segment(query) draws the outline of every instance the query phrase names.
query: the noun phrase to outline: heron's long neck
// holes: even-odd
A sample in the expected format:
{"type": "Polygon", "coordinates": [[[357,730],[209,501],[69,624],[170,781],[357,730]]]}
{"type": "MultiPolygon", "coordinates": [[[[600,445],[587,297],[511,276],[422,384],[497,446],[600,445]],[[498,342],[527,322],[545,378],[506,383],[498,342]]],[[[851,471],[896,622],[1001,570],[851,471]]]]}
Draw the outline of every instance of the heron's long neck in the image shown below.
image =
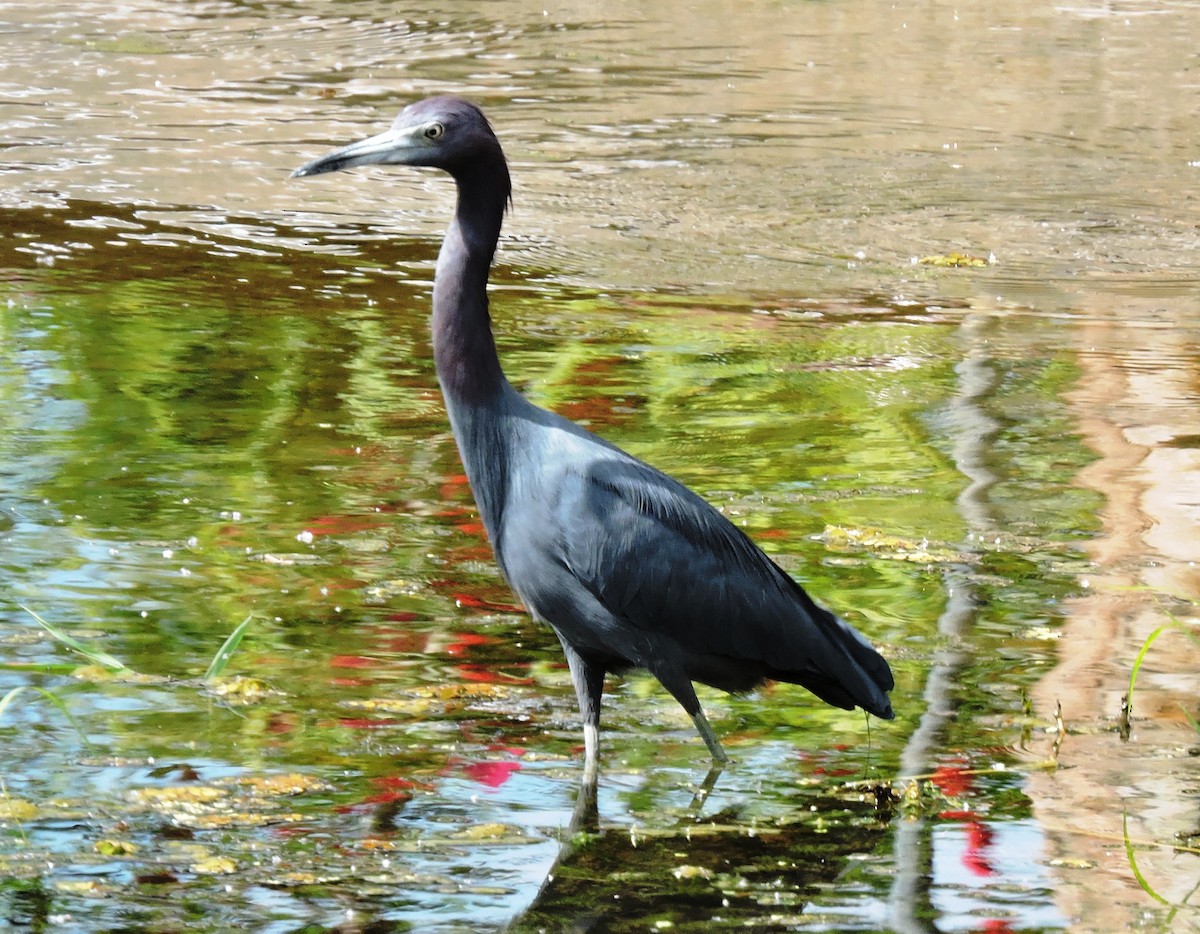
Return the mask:
{"type": "Polygon", "coordinates": [[[508,177],[501,158],[498,171],[481,179],[459,178],[457,209],[439,254],[433,294],[432,336],[436,369],[456,442],[483,521],[493,543],[497,541],[503,519],[508,463],[504,412],[518,398],[503,376],[490,324],[486,286],[507,199],[508,177]]]}
{"type": "Polygon", "coordinates": [[[491,329],[486,287],[489,271],[499,235],[506,197],[499,194],[494,186],[470,178],[458,180],[458,199],[455,215],[442,245],[437,264],[433,296],[432,336],[436,370],[453,417],[455,407],[480,405],[496,399],[503,389],[504,379],[491,329]]]}

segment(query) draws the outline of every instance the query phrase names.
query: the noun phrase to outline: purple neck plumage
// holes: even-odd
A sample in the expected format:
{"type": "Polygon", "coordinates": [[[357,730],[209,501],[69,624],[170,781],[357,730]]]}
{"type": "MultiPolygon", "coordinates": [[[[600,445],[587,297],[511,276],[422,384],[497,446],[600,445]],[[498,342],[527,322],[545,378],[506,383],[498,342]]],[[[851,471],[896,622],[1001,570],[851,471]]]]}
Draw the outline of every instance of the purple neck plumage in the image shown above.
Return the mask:
{"type": "Polygon", "coordinates": [[[459,191],[455,214],[440,251],[437,264],[433,294],[432,336],[436,370],[448,405],[478,405],[498,396],[504,380],[491,329],[486,285],[509,196],[509,173],[498,147],[494,155],[453,173],[459,191]]]}
{"type": "Polygon", "coordinates": [[[509,175],[498,144],[493,158],[473,162],[473,171],[452,171],[459,189],[455,214],[439,254],[433,294],[432,336],[436,370],[459,453],[491,542],[497,542],[502,522],[508,466],[508,437],[500,428],[505,422],[496,415],[522,401],[504,378],[491,329],[486,286],[509,194],[509,175]]]}

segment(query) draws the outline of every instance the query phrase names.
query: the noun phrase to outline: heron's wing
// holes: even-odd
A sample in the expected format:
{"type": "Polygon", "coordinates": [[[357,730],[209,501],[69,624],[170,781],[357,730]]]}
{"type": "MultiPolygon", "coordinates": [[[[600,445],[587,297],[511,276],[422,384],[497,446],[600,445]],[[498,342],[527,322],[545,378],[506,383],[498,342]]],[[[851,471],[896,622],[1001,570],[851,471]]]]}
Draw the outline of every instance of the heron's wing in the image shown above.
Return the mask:
{"type": "Polygon", "coordinates": [[[801,588],[719,512],[687,488],[646,464],[615,454],[597,459],[579,473],[572,493],[560,503],[566,561],[575,577],[615,616],[638,627],[669,635],[690,651],[758,661],[783,671],[808,672],[851,682],[866,678],[878,689],[891,689],[891,676],[886,664],[860,635],[836,616],[815,604],[801,588]]]}

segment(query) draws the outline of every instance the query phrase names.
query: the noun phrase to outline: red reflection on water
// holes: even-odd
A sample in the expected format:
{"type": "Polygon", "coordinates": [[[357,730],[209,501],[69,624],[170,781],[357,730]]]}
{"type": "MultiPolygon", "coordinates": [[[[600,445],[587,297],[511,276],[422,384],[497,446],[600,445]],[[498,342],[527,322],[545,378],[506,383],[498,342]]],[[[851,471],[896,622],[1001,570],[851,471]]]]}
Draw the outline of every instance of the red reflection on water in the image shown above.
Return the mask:
{"type": "Polygon", "coordinates": [[[412,797],[411,792],[399,791],[395,792],[382,792],[366,796],[354,805],[335,806],[335,812],[344,813],[348,811],[380,804],[407,803],[412,797]]]}
{"type": "Polygon", "coordinates": [[[270,734],[286,734],[296,730],[299,720],[294,714],[281,714],[277,713],[270,716],[267,721],[266,726],[266,732],[270,734]]]}
{"type": "Polygon", "coordinates": [[[439,490],[442,499],[452,499],[461,495],[463,487],[468,487],[468,481],[465,474],[451,474],[446,476],[439,490]]]}
{"type": "Polygon", "coordinates": [[[370,779],[370,784],[379,790],[365,796],[355,803],[336,806],[333,810],[340,814],[371,810],[381,806],[391,806],[390,810],[394,811],[400,806],[412,799],[415,791],[422,790],[433,790],[431,784],[393,775],[395,776],[380,776],[370,779]]]}
{"type": "Polygon", "coordinates": [[[462,593],[452,593],[451,596],[458,606],[476,609],[482,609],[494,612],[517,613],[525,612],[523,607],[517,605],[488,601],[473,595],[462,593]]]}
{"type": "Polygon", "coordinates": [[[324,578],[319,582],[312,585],[311,591],[323,596],[333,591],[350,590],[359,590],[369,582],[362,579],[350,577],[341,578],[324,578]]]}
{"type": "Polygon", "coordinates": [[[498,643],[498,638],[475,633],[459,633],[453,642],[447,645],[444,650],[448,654],[454,656],[463,655],[473,646],[498,643]]]}
{"type": "MultiPolygon", "coordinates": [[[[977,811],[948,809],[938,813],[941,819],[962,821],[966,837],[966,848],[962,858],[963,865],[972,875],[982,878],[992,877],[998,874],[988,853],[994,838],[994,833],[977,811]]],[[[931,782],[949,798],[962,798],[973,793],[976,776],[969,761],[962,758],[939,764],[930,778],[931,782]]],[[[1008,930],[1006,921],[994,921],[987,923],[1005,925],[1000,928],[986,928],[986,930],[1008,930]]]]}
{"type": "Polygon", "coordinates": [[[349,534],[378,528],[384,524],[380,518],[358,514],[345,514],[317,517],[309,520],[304,525],[304,530],[318,536],[349,534]]]}
{"type": "Polygon", "coordinates": [[[433,516],[443,518],[472,515],[476,512],[473,508],[466,506],[458,506],[450,505],[441,509],[428,513],[433,516]]]}
{"type": "Polygon", "coordinates": [[[476,782],[492,788],[497,788],[509,780],[514,772],[518,771],[523,767],[517,762],[498,762],[487,761],[467,764],[461,769],[467,777],[476,782]]]}
{"type": "Polygon", "coordinates": [[[614,400],[602,396],[594,396],[584,399],[557,403],[554,410],[566,418],[579,422],[609,424],[613,423],[618,419],[613,410],[614,400]]]}
{"type": "Polygon", "coordinates": [[[966,823],[965,827],[967,834],[967,849],[962,860],[967,869],[975,875],[981,877],[990,877],[998,874],[992,865],[987,851],[990,847],[994,838],[994,833],[987,824],[979,820],[971,820],[966,823]]]}
{"type": "Polygon", "coordinates": [[[857,774],[859,770],[851,767],[845,767],[827,768],[823,766],[818,766],[813,769],[813,774],[830,776],[831,777],[842,777],[857,774]]]}
{"type": "Polygon", "coordinates": [[[483,563],[490,562],[493,557],[493,552],[491,547],[482,535],[476,543],[465,546],[458,546],[448,551],[445,556],[448,563],[456,565],[467,563],[483,563]]]}
{"type": "Polygon", "coordinates": [[[952,764],[942,764],[937,767],[931,777],[931,782],[949,797],[961,797],[972,790],[974,776],[969,772],[968,763],[961,760],[952,764]]]}
{"type": "Polygon", "coordinates": [[[463,663],[454,667],[465,681],[495,684],[522,685],[531,685],[535,683],[532,678],[518,677],[506,674],[484,664],[470,663],[463,663]]]}
{"type": "Polygon", "coordinates": [[[972,875],[982,878],[992,877],[999,874],[992,864],[992,858],[988,852],[994,839],[994,832],[988,824],[980,818],[975,811],[947,810],[939,813],[939,819],[961,821],[966,835],[966,847],[962,857],[962,864],[972,875]]]}
{"type": "Polygon", "coordinates": [[[484,747],[491,752],[503,752],[512,755],[519,756],[524,755],[525,751],[524,747],[507,746],[499,743],[495,743],[484,747]]]}
{"type": "Polygon", "coordinates": [[[336,655],[331,657],[329,663],[331,667],[336,668],[364,669],[378,666],[378,660],[370,657],[354,655],[336,655]]]}
{"type": "Polygon", "coordinates": [[[426,652],[429,640],[429,634],[415,630],[396,628],[381,628],[371,630],[372,637],[371,642],[382,650],[391,653],[422,653],[426,652]]]}
{"type": "Polygon", "coordinates": [[[412,622],[421,618],[420,614],[408,611],[396,611],[389,614],[385,617],[388,621],[397,622],[412,622]]]}
{"type": "Polygon", "coordinates": [[[270,831],[274,836],[286,838],[307,836],[313,832],[313,828],[292,824],[271,826],[270,831]]]}

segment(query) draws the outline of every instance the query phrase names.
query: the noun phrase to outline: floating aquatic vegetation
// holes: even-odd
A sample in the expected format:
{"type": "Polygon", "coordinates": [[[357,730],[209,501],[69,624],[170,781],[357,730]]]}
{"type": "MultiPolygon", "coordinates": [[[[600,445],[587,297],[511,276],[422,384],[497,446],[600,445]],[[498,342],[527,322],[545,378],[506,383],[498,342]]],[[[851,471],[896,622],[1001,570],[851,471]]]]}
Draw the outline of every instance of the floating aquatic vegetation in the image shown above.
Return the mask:
{"type": "Polygon", "coordinates": [[[938,267],[951,267],[955,268],[972,267],[985,267],[995,262],[995,256],[990,254],[988,258],[983,258],[955,251],[947,254],[938,254],[921,257],[917,262],[922,265],[938,267]]]}

